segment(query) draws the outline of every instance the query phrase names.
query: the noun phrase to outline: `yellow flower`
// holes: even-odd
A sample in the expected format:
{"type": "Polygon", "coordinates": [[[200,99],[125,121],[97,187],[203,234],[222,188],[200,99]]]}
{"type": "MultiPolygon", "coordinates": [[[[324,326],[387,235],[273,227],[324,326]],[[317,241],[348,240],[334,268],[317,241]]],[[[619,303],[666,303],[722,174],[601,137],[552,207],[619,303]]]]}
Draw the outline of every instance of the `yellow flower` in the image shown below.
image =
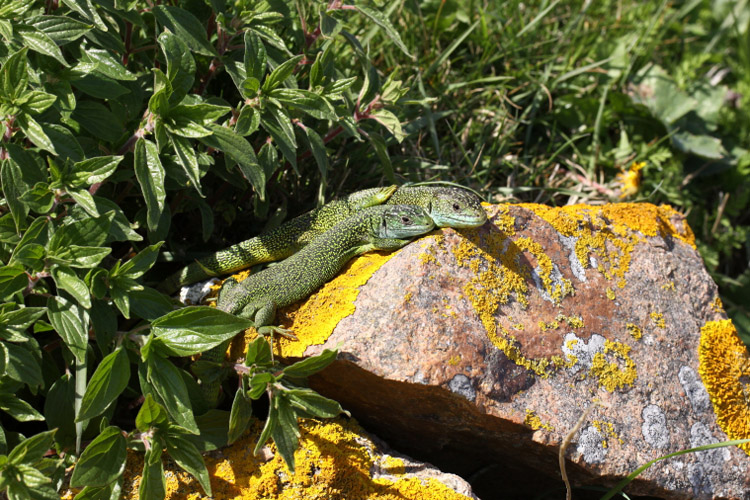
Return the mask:
{"type": "Polygon", "coordinates": [[[642,175],[641,171],[646,164],[645,162],[633,162],[627,171],[622,171],[616,178],[617,182],[622,185],[621,190],[620,198],[625,198],[633,195],[637,193],[640,186],[642,175]]]}

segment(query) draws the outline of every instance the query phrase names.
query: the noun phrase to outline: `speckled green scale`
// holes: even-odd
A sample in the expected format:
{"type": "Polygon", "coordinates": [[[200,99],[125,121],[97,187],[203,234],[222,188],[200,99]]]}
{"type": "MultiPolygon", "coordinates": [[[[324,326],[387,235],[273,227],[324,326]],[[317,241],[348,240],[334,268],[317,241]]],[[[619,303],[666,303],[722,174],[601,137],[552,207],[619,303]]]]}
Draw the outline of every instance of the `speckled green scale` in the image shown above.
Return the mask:
{"type": "Polygon", "coordinates": [[[428,186],[401,187],[388,199],[387,204],[415,205],[425,209],[438,227],[447,227],[460,228],[477,227],[483,225],[487,220],[486,212],[482,207],[480,198],[470,191],[461,188],[448,186],[428,186]]]}
{"type": "MultiPolygon", "coordinates": [[[[272,325],[277,309],[306,298],[337,274],[351,258],[371,250],[391,250],[403,247],[412,237],[427,233],[434,228],[434,223],[425,210],[417,206],[401,205],[381,205],[360,210],[313,240],[301,250],[278,264],[251,275],[239,284],[233,279],[227,280],[220,291],[217,301],[217,309],[252,319],[257,327],[272,325]]],[[[219,381],[205,383],[202,391],[206,400],[211,406],[215,406],[218,400],[219,381]]],[[[202,359],[220,363],[230,342],[226,342],[203,354],[202,359]]]]}
{"type": "Polygon", "coordinates": [[[358,191],[343,198],[332,201],[322,207],[303,214],[284,223],[280,227],[207,256],[187,266],[170,277],[160,288],[164,293],[174,293],[180,286],[223,274],[228,274],[257,264],[281,260],[293,254],[311,241],[314,237],[323,233],[359,210],[384,203],[395,192],[396,186],[389,186],[358,191]]]}

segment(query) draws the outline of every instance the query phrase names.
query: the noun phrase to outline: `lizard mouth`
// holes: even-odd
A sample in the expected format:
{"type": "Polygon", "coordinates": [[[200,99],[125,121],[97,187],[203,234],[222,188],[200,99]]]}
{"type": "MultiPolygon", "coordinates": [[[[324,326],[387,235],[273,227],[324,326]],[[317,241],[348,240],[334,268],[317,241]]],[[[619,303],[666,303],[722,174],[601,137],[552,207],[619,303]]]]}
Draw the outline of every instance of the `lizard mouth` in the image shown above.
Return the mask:
{"type": "Polygon", "coordinates": [[[436,226],[441,227],[464,228],[469,228],[482,226],[487,220],[486,214],[482,213],[481,215],[459,217],[443,216],[437,218],[433,218],[436,226]]]}

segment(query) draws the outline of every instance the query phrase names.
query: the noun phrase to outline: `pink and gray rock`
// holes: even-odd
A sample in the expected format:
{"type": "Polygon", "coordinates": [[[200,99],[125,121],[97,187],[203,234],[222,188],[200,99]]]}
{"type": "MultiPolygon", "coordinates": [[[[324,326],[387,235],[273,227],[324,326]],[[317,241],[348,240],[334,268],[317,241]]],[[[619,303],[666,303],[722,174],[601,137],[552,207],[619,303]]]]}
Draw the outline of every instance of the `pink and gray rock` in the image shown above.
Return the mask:
{"type": "MultiPolygon", "coordinates": [[[[557,209],[533,205],[487,207],[491,221],[478,230],[445,230],[407,246],[378,269],[358,293],[355,312],[339,322],[325,344],[307,347],[306,355],[341,344],[338,360],[312,381],[315,389],[339,402],[394,448],[468,478],[479,498],[529,498],[546,488],[563,488],[558,465],[559,446],[587,408],[595,406],[565,452],[568,473],[574,484],[612,485],[649,460],[679,450],[727,439],[700,375],[698,353],[702,326],[725,318],[715,287],[694,247],[691,232],[680,215],[664,206],[624,204],[599,207],[580,206],[557,209]]],[[[750,498],[750,456],[733,446],[684,455],[654,465],[626,488],[627,493],[671,498],[750,498]]]]}

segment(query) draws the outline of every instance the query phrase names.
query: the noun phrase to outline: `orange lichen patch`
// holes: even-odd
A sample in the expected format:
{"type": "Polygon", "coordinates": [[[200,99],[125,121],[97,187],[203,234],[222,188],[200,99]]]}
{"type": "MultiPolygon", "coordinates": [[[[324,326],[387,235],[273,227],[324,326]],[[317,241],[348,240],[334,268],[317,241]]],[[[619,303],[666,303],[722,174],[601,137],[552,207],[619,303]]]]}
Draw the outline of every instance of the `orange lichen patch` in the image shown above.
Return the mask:
{"type": "MultiPolygon", "coordinates": [[[[712,402],[718,423],[730,440],[750,438],[750,354],[738,335],[731,320],[709,321],[702,327],[699,351],[699,372],[712,402]]],[[[739,446],[750,456],[750,442],[739,446]]]]}
{"type": "MultiPolygon", "coordinates": [[[[423,481],[405,473],[404,462],[400,459],[375,453],[376,445],[360,434],[361,430],[356,423],[341,419],[323,423],[311,420],[300,420],[300,447],[295,453],[296,468],[293,474],[289,472],[274,446],[270,445],[273,455],[270,459],[254,456],[251,451],[260,431],[260,425],[254,425],[251,433],[247,434],[233,445],[204,457],[210,476],[214,497],[206,496],[194,478],[169,462],[165,468],[167,500],[229,499],[238,500],[272,499],[282,500],[365,499],[399,500],[414,499],[457,500],[466,498],[434,479],[423,481]],[[381,475],[377,478],[373,470],[378,470],[381,475]]],[[[132,453],[128,458],[123,489],[124,498],[137,498],[143,464],[142,455],[132,453]]]]}
{"type": "Polygon", "coordinates": [[[650,312],[650,316],[656,327],[664,329],[666,326],[663,314],[655,312],[650,312]]]}
{"type": "Polygon", "coordinates": [[[541,418],[531,409],[526,409],[525,412],[524,424],[534,430],[544,429],[551,432],[556,429],[551,424],[542,422],[541,418]]]}
{"type": "Polygon", "coordinates": [[[631,336],[635,339],[638,340],[642,338],[642,332],[640,328],[636,325],[632,323],[626,323],[626,328],[631,336]]]}
{"type": "Polygon", "coordinates": [[[560,277],[558,282],[553,281],[553,276],[554,266],[551,259],[544,251],[541,245],[528,238],[524,237],[518,239],[514,242],[519,248],[528,252],[536,258],[539,271],[539,276],[542,281],[545,290],[553,300],[555,304],[559,304],[564,297],[573,293],[573,288],[570,280],[560,277]]]}
{"type": "Polygon", "coordinates": [[[431,239],[437,244],[429,244],[428,239],[424,237],[422,247],[427,249],[417,256],[422,264],[432,264],[439,266],[440,264],[436,256],[437,249],[441,247],[445,237],[441,234],[436,234],[429,237],[431,239]]]}
{"type": "MultiPolygon", "coordinates": [[[[341,320],[355,312],[355,303],[360,289],[379,268],[396,255],[399,251],[387,253],[371,252],[351,261],[336,277],[307,299],[278,311],[276,317],[276,324],[293,332],[298,337],[297,341],[281,338],[274,342],[275,353],[283,357],[302,357],[308,346],[324,343],[341,320]]],[[[256,337],[255,329],[247,330],[244,341],[237,346],[238,352],[244,352],[245,344],[256,337]]]]}
{"type": "Polygon", "coordinates": [[[637,377],[637,370],[634,362],[628,355],[631,349],[628,345],[615,341],[605,340],[604,348],[604,352],[597,352],[593,358],[590,370],[590,374],[597,379],[599,385],[609,392],[613,392],[617,389],[623,388],[627,386],[632,386],[637,377]]]}

